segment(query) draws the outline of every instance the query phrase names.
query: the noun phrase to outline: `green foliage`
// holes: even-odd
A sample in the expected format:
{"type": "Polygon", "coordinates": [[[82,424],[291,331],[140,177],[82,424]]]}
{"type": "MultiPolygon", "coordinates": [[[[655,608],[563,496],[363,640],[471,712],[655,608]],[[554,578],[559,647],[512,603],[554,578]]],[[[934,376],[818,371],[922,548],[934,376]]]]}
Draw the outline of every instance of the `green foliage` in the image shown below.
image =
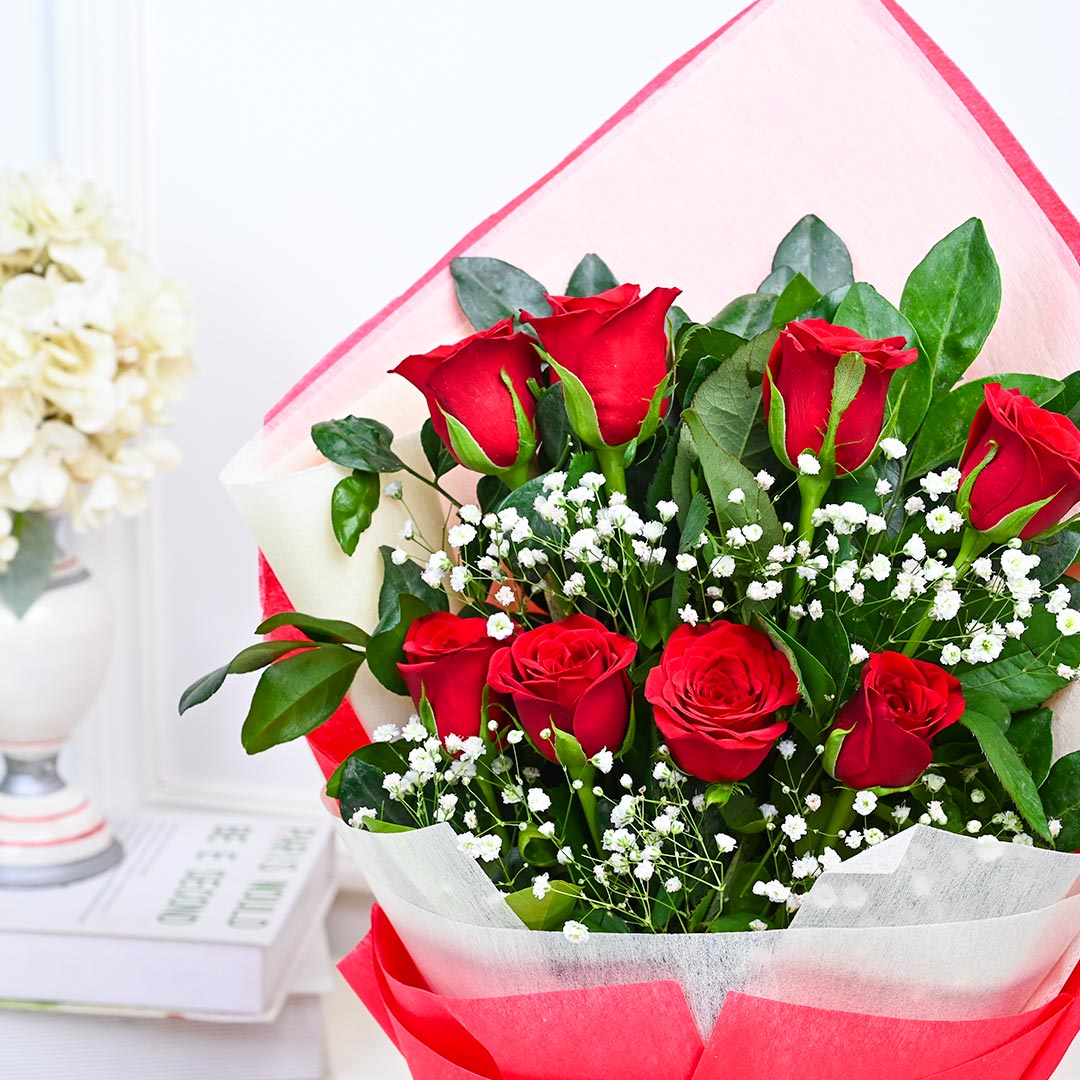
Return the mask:
{"type": "Polygon", "coordinates": [[[718,368],[745,343],[741,337],[728,331],[703,325],[695,325],[688,328],[680,337],[676,351],[675,372],[677,394],[682,402],[689,404],[696,395],[696,391],[707,377],[718,368]]]}
{"type": "Polygon", "coordinates": [[[747,340],[769,329],[773,324],[773,315],[778,297],[772,294],[756,293],[738,297],[723,308],[708,324],[712,328],[723,330],[747,340]]]}
{"type": "Polygon", "coordinates": [[[349,416],[344,418],[315,424],[311,431],[313,441],[324,457],[333,462],[351,469],[372,473],[396,472],[404,467],[400,459],[392,452],[393,431],[383,423],[372,419],[349,416]]]}
{"type": "Polygon", "coordinates": [[[448,448],[436,431],[430,418],[424,422],[421,431],[421,445],[433,476],[436,481],[456,466],[457,462],[448,448]]]}
{"type": "Polygon", "coordinates": [[[1055,842],[1059,850],[1074,851],[1080,849],[1080,750],[1065,756],[1055,762],[1041,790],[1041,796],[1048,816],[1061,821],[1062,829],[1055,842]]]}
{"type": "Polygon", "coordinates": [[[13,534],[19,541],[19,548],[14,558],[0,576],[0,603],[5,606],[21,621],[48,585],[51,578],[56,555],[55,537],[52,525],[43,513],[24,512],[15,515],[13,534]]]}
{"type": "Polygon", "coordinates": [[[544,389],[540,393],[536,406],[535,419],[539,437],[541,454],[547,469],[558,469],[572,449],[572,433],[564,399],[563,385],[560,381],[544,389]]]}
{"type": "MultiPolygon", "coordinates": [[[[349,756],[327,784],[327,796],[339,799],[341,818],[348,823],[360,808],[374,809],[378,821],[399,827],[412,825],[413,821],[402,804],[390,798],[383,786],[383,778],[390,773],[403,773],[408,769],[403,743],[373,743],[359,749],[349,756]]],[[[365,824],[374,831],[379,831],[369,818],[365,824]]]]}
{"type": "Polygon", "coordinates": [[[820,294],[827,294],[833,290],[852,283],[854,279],[850,255],[843,241],[817,215],[810,214],[801,219],[782,240],[776,251],[773,262],[773,270],[786,266],[805,277],[820,294]]]}
{"type": "Polygon", "coordinates": [[[1043,707],[1018,714],[1012,718],[1005,735],[1016,750],[1036,785],[1041,786],[1046,779],[1051,767],[1053,755],[1053,740],[1052,729],[1053,713],[1050,708],[1043,707]]]}
{"type": "Polygon", "coordinates": [[[996,320],[1001,300],[1001,281],[997,263],[981,221],[973,217],[937,243],[910,275],[904,288],[899,308],[915,328],[932,370],[935,397],[950,391],[978,355],[996,320]]]}
{"type": "Polygon", "coordinates": [[[541,899],[537,898],[531,887],[512,893],[506,897],[507,904],[530,930],[558,930],[572,917],[582,887],[565,881],[558,880],[551,882],[549,892],[541,899]]]}
{"type": "Polygon", "coordinates": [[[786,285],[778,297],[772,316],[773,326],[781,327],[803,315],[823,296],[802,273],[796,273],[786,285]]]}
{"type": "Polygon", "coordinates": [[[379,620],[372,637],[397,625],[399,617],[398,598],[404,595],[412,596],[422,602],[428,611],[449,611],[449,600],[443,589],[435,589],[423,581],[421,568],[410,559],[399,565],[393,561],[393,548],[383,545],[379,548],[383,563],[383,575],[378,604],[379,620]]]}
{"type": "Polygon", "coordinates": [[[548,289],[525,272],[501,260],[483,257],[459,257],[450,262],[450,271],[454,282],[459,305],[473,327],[478,331],[484,330],[507,318],[518,319],[521,309],[539,318],[551,315],[550,306],[544,297],[548,289]]]}
{"type": "Polygon", "coordinates": [[[360,537],[370,526],[373,514],[378,506],[381,492],[381,481],[378,473],[354,471],[352,475],[344,478],[335,486],[331,501],[331,521],[335,537],[344,553],[351,556],[355,551],[360,537]]]}
{"type": "Polygon", "coordinates": [[[1027,648],[987,664],[978,665],[958,675],[966,696],[971,692],[981,693],[995,698],[1010,712],[1024,711],[1040,706],[1067,683],[1046,666],[1045,661],[1037,657],[1027,648]]]}
{"type": "Polygon", "coordinates": [[[616,287],[619,283],[613,273],[600,257],[590,252],[584,256],[573,272],[567,286],[566,295],[573,297],[587,297],[596,295],[616,287]]]}
{"type": "Polygon", "coordinates": [[[392,614],[388,607],[386,618],[381,620],[367,647],[367,654],[369,669],[382,685],[392,692],[401,695],[407,694],[407,689],[396,666],[404,660],[403,645],[410,626],[416,619],[435,610],[446,610],[446,608],[433,609],[426,601],[408,592],[402,592],[394,596],[392,614]]]}
{"type": "Polygon", "coordinates": [[[290,640],[260,642],[241,651],[233,660],[195,681],[181,695],[178,709],[181,715],[189,709],[206,701],[220,689],[229,674],[249,673],[261,669],[294,651],[312,647],[312,642],[290,640]]]}
{"type": "Polygon", "coordinates": [[[350,644],[363,647],[368,643],[369,635],[361,629],[346,621],[326,619],[291,611],[279,613],[266,619],[254,632],[259,635],[269,634],[278,629],[287,626],[295,628],[312,641],[322,643],[350,644]]]}

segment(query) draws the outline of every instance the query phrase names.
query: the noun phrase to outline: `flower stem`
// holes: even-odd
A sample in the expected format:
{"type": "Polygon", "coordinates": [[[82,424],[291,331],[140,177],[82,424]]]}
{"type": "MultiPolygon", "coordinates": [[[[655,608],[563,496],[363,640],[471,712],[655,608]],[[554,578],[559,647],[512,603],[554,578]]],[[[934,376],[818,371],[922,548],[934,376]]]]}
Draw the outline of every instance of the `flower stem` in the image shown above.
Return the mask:
{"type": "Polygon", "coordinates": [[[584,813],[590,834],[598,854],[601,854],[603,850],[597,815],[597,799],[593,791],[593,781],[595,777],[595,767],[591,765],[583,769],[576,779],[581,781],[581,787],[577,789],[577,797],[584,813]]]}
{"type": "MultiPolygon", "coordinates": [[[[804,540],[812,544],[815,532],[813,521],[814,514],[820,507],[828,490],[830,481],[823,477],[800,474],[797,481],[801,497],[801,506],[797,537],[800,541],[804,540]]],[[[788,606],[795,606],[801,602],[805,588],[805,580],[797,575],[792,583],[788,606]]]]}
{"type": "Polygon", "coordinates": [[[502,481],[510,490],[514,490],[520,487],[530,479],[530,461],[527,460],[514,465],[510,468],[499,473],[499,477],[502,481]]]}
{"type": "Polygon", "coordinates": [[[842,831],[846,831],[854,822],[856,818],[856,813],[854,809],[854,796],[849,789],[841,789],[828,822],[822,832],[823,835],[836,837],[842,831]]]}
{"type": "MultiPolygon", "coordinates": [[[[953,564],[957,577],[960,577],[991,542],[984,534],[966,527],[959,552],[953,564]]],[[[923,641],[933,621],[930,616],[931,602],[923,616],[910,635],[901,653],[909,657],[913,656],[923,641]]]]}
{"type": "Polygon", "coordinates": [[[626,483],[624,463],[624,447],[605,447],[595,448],[598,461],[607,483],[609,494],[615,492],[626,494],[626,483]]]}

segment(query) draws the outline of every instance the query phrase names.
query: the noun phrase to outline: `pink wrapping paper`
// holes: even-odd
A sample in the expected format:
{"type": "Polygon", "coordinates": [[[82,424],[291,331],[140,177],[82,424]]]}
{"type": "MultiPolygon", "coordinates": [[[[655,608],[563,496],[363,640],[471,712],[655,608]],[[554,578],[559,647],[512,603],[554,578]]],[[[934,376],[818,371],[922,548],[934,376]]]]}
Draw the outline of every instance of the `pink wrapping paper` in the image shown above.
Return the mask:
{"type": "Polygon", "coordinates": [[[729,994],[709,1042],[704,1049],[678,984],[665,982],[484,999],[451,998],[431,993],[382,911],[375,907],[370,934],[339,966],[343,975],[404,1056],[416,1080],[584,1080],[780,1080],[796,1073],[801,1080],[833,1080],[844,1075],[864,1080],[1049,1080],[1080,1026],[1080,970],[1072,976],[1062,993],[1043,1007],[1014,1016],[955,1022],[904,1020],[796,1006],[736,993],[729,994]]]}

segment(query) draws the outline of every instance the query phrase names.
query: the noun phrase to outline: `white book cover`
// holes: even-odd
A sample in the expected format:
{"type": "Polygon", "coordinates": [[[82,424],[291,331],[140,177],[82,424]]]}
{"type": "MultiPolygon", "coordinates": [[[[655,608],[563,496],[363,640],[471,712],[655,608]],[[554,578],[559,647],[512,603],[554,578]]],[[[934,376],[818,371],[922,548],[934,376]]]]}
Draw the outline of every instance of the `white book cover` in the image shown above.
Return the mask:
{"type": "Polygon", "coordinates": [[[114,824],[126,851],[119,866],[99,877],[61,888],[0,891],[0,998],[193,1013],[266,1015],[283,999],[297,955],[314,925],[321,923],[334,893],[333,832],[328,822],[195,813],[163,813],[118,819],[114,824]]]}

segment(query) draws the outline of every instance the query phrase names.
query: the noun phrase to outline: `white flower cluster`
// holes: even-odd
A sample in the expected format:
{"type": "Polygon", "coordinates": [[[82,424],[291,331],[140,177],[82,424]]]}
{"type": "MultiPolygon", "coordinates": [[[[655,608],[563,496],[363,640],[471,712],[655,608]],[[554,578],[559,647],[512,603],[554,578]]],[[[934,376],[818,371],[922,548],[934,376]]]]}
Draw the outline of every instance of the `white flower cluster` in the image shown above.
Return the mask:
{"type": "MultiPolygon", "coordinates": [[[[166,421],[166,406],[180,398],[193,371],[189,350],[193,333],[182,295],[155,275],[130,246],[108,202],[98,190],[50,170],[38,175],[0,174],[0,508],[9,511],[66,511],[78,530],[99,527],[115,513],[132,515],[144,508],[146,484],[159,472],[178,463],[174,445],[160,438],[132,441],[166,421]]],[[[0,569],[15,553],[0,519],[0,569]]]]}

